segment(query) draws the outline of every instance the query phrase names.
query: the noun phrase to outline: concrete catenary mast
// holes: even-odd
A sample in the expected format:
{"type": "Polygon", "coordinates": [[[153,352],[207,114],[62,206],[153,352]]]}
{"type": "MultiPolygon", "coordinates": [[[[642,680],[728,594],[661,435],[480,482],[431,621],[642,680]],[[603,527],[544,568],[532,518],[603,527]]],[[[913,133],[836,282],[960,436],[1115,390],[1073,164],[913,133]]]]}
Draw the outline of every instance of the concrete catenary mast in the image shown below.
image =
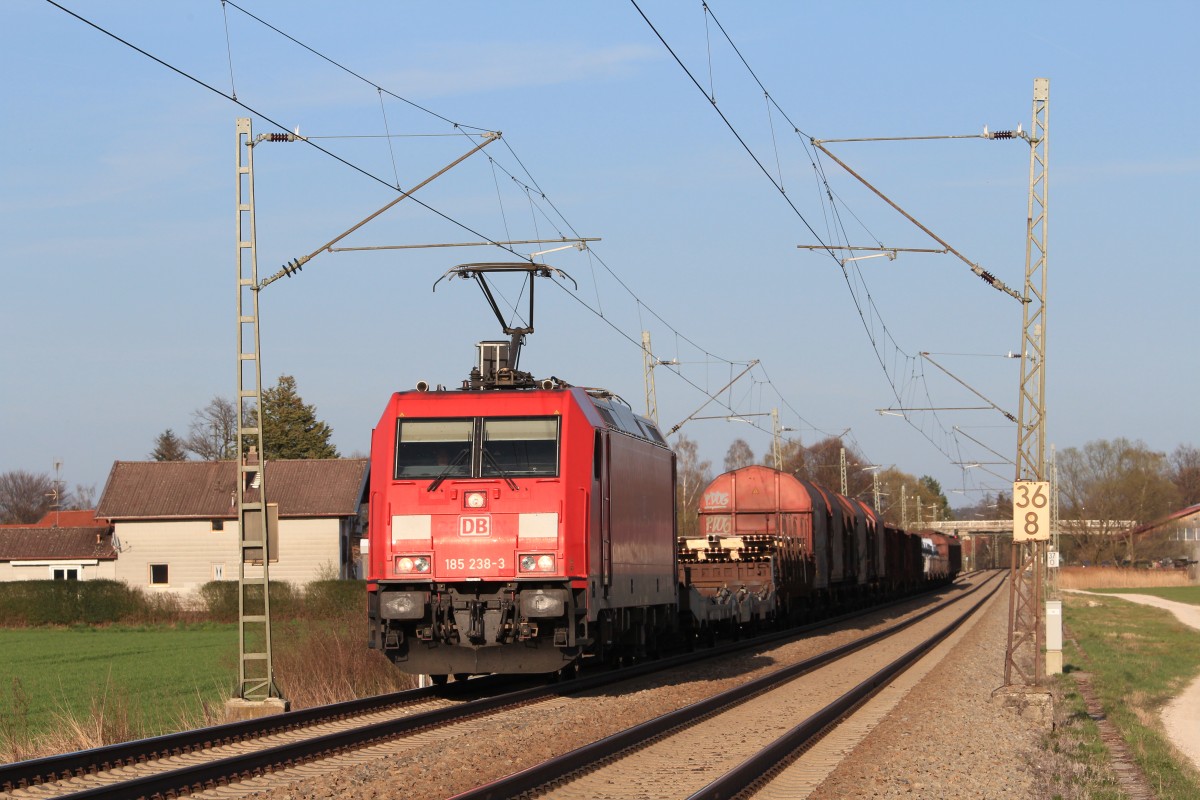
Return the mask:
{"type": "Polygon", "coordinates": [[[239,530],[239,662],[237,699],[251,703],[263,703],[283,699],[274,679],[272,662],[269,585],[269,565],[272,557],[269,534],[266,472],[263,465],[262,402],[259,313],[255,221],[253,161],[254,142],[250,118],[237,118],[236,254],[237,274],[237,391],[235,409],[237,416],[237,483],[236,490],[239,530]]]}

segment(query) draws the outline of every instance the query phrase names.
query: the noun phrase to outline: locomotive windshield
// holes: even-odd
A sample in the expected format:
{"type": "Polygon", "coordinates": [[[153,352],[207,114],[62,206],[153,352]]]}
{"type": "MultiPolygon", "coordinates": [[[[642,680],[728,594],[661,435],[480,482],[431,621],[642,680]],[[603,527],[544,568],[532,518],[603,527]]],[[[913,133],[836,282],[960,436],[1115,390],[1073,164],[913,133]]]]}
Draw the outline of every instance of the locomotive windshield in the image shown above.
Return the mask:
{"type": "Polygon", "coordinates": [[[556,476],[558,471],[557,454],[558,418],[530,418],[526,419],[483,419],[482,447],[487,456],[481,464],[483,477],[556,476]]]}
{"type": "Polygon", "coordinates": [[[448,477],[469,475],[472,461],[470,456],[474,437],[474,419],[454,419],[450,420],[400,420],[398,424],[395,466],[395,478],[436,478],[444,474],[448,477]]]}
{"type": "Polygon", "coordinates": [[[394,479],[436,479],[474,477],[509,479],[515,477],[553,477],[558,475],[558,449],[559,425],[557,416],[528,418],[404,419],[397,421],[394,479]]]}

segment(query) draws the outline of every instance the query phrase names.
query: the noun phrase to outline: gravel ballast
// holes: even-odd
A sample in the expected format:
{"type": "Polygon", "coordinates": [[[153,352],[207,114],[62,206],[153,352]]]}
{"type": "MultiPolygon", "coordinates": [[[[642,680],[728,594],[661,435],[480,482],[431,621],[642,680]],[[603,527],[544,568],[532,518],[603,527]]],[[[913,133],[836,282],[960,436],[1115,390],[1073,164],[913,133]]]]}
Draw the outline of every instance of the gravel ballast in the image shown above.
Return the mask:
{"type": "MultiPolygon", "coordinates": [[[[1043,725],[992,703],[991,694],[1002,682],[1007,630],[1007,592],[1000,592],[990,601],[983,616],[924,682],[915,687],[814,793],[813,797],[1027,798],[1043,796],[1038,771],[1043,725]]],[[[685,676],[652,677],[621,693],[599,692],[557,700],[549,711],[543,705],[536,715],[483,719],[468,733],[441,738],[434,732],[418,747],[411,746],[287,786],[270,789],[255,796],[286,799],[403,797],[407,800],[441,800],[739,684],[796,660],[860,636],[864,631],[896,621],[896,610],[878,613],[877,618],[762,652],[693,665],[685,676]]]]}

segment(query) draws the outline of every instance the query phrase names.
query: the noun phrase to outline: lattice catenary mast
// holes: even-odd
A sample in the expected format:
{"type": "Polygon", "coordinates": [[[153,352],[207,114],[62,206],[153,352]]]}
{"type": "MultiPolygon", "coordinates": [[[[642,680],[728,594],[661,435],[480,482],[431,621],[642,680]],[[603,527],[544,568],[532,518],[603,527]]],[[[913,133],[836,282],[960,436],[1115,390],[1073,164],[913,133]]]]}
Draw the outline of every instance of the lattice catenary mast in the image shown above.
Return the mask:
{"type": "Polygon", "coordinates": [[[1010,578],[1009,632],[1005,666],[1005,684],[1034,685],[1045,678],[1043,614],[1043,595],[1046,549],[1051,530],[1050,486],[1047,480],[1045,440],[1045,367],[1046,345],[1048,106],[1049,79],[1037,78],[1034,82],[1032,127],[1029,133],[1030,165],[1020,391],[1014,503],[1014,532],[1010,578]]]}

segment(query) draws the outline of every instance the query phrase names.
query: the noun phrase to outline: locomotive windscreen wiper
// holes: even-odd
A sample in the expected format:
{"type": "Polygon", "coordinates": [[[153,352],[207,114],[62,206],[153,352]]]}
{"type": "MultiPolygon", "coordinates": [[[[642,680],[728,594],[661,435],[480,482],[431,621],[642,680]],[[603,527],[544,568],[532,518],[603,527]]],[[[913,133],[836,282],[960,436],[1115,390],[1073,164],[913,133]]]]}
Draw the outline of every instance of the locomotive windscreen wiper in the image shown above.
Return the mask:
{"type": "Polygon", "coordinates": [[[456,467],[460,466],[465,456],[469,455],[469,448],[463,448],[455,457],[440,473],[427,489],[428,492],[434,492],[456,467]]]}
{"type": "Polygon", "coordinates": [[[495,458],[486,447],[481,448],[483,456],[489,461],[496,471],[505,481],[512,490],[516,491],[519,488],[515,482],[500,465],[495,458]]]}

